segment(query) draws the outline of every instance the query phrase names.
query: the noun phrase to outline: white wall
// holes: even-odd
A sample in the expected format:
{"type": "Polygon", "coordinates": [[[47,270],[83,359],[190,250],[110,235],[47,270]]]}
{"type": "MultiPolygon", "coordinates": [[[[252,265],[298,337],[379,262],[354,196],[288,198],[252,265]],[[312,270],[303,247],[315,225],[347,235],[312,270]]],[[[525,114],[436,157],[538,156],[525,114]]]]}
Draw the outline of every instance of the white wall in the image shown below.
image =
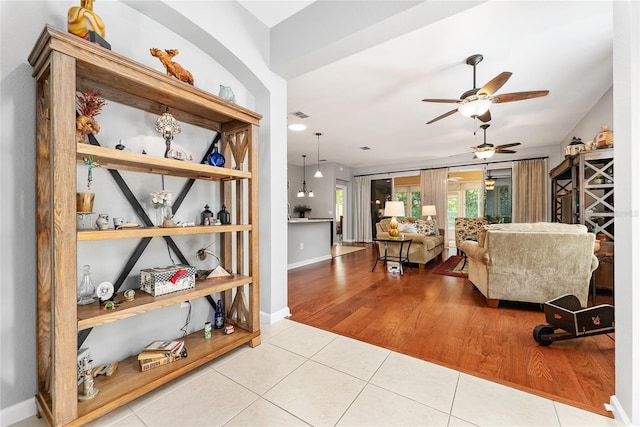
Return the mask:
{"type": "MultiPolygon", "coordinates": [[[[232,85],[238,104],[265,114],[260,129],[260,163],[261,311],[268,322],[288,314],[286,290],[286,259],[271,259],[270,253],[286,253],[286,240],[269,238],[272,232],[282,236],[286,231],[285,217],[273,218],[271,203],[286,205],[286,173],[283,167],[286,157],[286,87],[283,80],[267,70],[268,29],[262,27],[266,38],[258,34],[260,28],[247,12],[235,2],[221,2],[208,7],[222,10],[208,10],[216,19],[201,17],[212,34],[208,39],[196,37],[194,43],[121,2],[107,1],[96,3],[94,9],[106,22],[106,37],[115,51],[158,70],[163,70],[160,62],[148,54],[149,47],[180,48],[180,55],[175,59],[194,74],[196,87],[218,94],[218,84],[232,85]],[[228,42],[226,54],[214,57],[209,50],[218,36],[228,42]]],[[[1,227],[0,259],[3,274],[1,298],[1,364],[0,406],[3,426],[16,414],[16,408],[33,408],[33,397],[36,393],[35,224],[35,143],[34,84],[27,58],[45,24],[66,29],[66,11],[79,2],[40,1],[36,2],[1,1],[0,5],[1,73],[1,184],[3,199],[1,227]]],[[[85,343],[91,348],[93,358],[97,363],[116,360],[134,353],[149,340],[178,335],[186,314],[178,307],[172,307],[95,329],[85,343]]],[[[97,138],[103,145],[114,146],[120,138],[146,133],[153,136],[154,115],[129,112],[127,108],[109,102],[98,119],[102,129],[97,138]]],[[[84,245],[79,253],[78,266],[88,262],[92,267],[94,284],[105,280],[114,281],[136,242],[118,241],[106,246],[95,242],[84,245]]],[[[93,190],[97,193],[95,210],[137,220],[105,170],[95,169],[93,190]]],[[[178,212],[179,219],[194,220],[206,202],[217,209],[216,195],[204,184],[198,182],[178,212]]],[[[135,285],[140,268],[171,264],[165,245],[155,238],[126,281],[126,287],[135,285]]],[[[189,149],[199,159],[215,133],[186,126],[174,141],[189,149]]],[[[143,199],[161,186],[160,178],[128,174],[125,178],[136,195],[143,199]]],[[[192,259],[196,249],[212,239],[200,236],[175,240],[188,259],[192,259]]],[[[194,301],[191,331],[198,329],[212,312],[206,301],[194,301]]],[[[183,24],[180,12],[162,7],[160,2],[136,2],[139,7],[150,6],[167,14],[167,20],[183,24]]],[[[174,179],[166,179],[167,188],[177,193],[182,184],[174,179]]],[[[78,186],[84,186],[85,172],[79,167],[78,186]]]]}
{"type": "Polygon", "coordinates": [[[634,1],[614,2],[614,38],[613,61],[614,72],[613,109],[615,180],[615,219],[616,223],[615,262],[616,352],[616,392],[611,401],[617,421],[624,425],[640,426],[640,265],[638,261],[640,254],[640,172],[640,83],[638,79],[640,72],[640,3],[634,1]]]}

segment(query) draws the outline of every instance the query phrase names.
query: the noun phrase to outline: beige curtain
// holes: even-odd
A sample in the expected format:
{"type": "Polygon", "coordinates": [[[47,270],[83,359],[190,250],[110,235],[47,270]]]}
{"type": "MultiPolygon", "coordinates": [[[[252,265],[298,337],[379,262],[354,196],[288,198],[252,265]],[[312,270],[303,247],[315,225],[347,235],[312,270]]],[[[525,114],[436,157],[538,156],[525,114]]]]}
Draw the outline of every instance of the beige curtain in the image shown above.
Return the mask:
{"type": "Polygon", "coordinates": [[[547,189],[548,163],[547,159],[537,159],[513,162],[513,222],[517,223],[547,221],[547,202],[548,198],[547,189]]]}
{"type": "Polygon", "coordinates": [[[439,228],[444,230],[444,243],[448,242],[447,229],[447,188],[448,168],[441,168],[439,169],[423,170],[420,175],[421,197],[421,202],[423,206],[428,205],[435,205],[437,214],[436,219],[439,228]]]}
{"type": "Polygon", "coordinates": [[[372,242],[371,205],[371,179],[367,176],[356,176],[354,179],[354,213],[353,217],[354,221],[354,226],[353,237],[355,242],[372,242]]]}

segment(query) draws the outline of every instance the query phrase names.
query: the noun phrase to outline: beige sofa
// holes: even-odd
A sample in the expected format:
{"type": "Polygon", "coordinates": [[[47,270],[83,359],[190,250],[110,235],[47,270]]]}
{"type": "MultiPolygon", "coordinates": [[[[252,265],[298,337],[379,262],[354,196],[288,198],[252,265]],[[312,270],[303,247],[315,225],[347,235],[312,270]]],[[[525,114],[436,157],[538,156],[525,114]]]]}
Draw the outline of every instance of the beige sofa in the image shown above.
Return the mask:
{"type": "MultiPolygon", "coordinates": [[[[438,235],[425,235],[421,233],[401,232],[405,237],[405,239],[412,239],[409,255],[409,262],[424,265],[441,254],[444,247],[444,232],[441,228],[438,235]]],[[[376,238],[383,239],[389,239],[390,237],[388,232],[390,219],[383,219],[376,224],[376,238]]],[[[397,255],[397,245],[389,245],[389,255],[397,255]],[[392,253],[395,249],[396,253],[392,253]]],[[[404,218],[401,220],[411,223],[415,222],[416,218],[404,218]]],[[[378,243],[379,247],[380,253],[384,253],[384,248],[382,243],[378,243]]]]}
{"type": "Polygon", "coordinates": [[[598,261],[593,253],[595,236],[587,231],[585,225],[552,223],[524,223],[520,224],[497,224],[485,226],[485,230],[479,233],[477,241],[465,241],[461,243],[461,248],[468,257],[468,278],[486,298],[488,306],[497,307],[499,300],[543,303],[567,293],[575,295],[584,308],[587,304],[591,274],[598,267],[598,261]]]}

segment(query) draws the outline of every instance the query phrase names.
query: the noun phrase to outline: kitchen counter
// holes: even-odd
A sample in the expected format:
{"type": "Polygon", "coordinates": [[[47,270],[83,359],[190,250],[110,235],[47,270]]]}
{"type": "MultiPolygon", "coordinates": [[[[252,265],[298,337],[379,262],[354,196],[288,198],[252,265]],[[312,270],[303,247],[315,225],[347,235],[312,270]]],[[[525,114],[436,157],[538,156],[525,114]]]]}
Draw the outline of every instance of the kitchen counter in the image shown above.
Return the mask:
{"type": "Polygon", "coordinates": [[[333,243],[333,224],[334,220],[330,218],[290,218],[288,222],[288,269],[295,268],[321,261],[331,259],[331,247],[333,243]]]}

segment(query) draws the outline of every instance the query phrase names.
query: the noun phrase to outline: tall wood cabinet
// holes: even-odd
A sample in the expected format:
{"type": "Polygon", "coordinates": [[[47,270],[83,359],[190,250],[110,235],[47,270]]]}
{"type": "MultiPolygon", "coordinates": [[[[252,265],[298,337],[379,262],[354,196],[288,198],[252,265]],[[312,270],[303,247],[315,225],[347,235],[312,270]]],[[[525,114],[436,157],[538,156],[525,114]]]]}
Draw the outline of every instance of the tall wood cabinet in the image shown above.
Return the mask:
{"type": "Polygon", "coordinates": [[[260,343],[259,317],[258,242],[257,129],[261,115],[169,77],[162,73],[60,30],[46,26],[28,58],[36,79],[37,242],[37,329],[38,393],[36,398],[40,414],[52,425],[82,425],[243,344],[254,346],[260,343]],[[101,241],[107,245],[111,239],[135,239],[218,232],[222,243],[222,265],[233,274],[229,277],[197,281],[195,288],[156,297],[138,292],[134,301],[126,301],[114,310],[102,310],[97,303],[81,307],[76,305],[77,263],[77,243],[83,241],[101,241]],[[233,213],[231,225],[176,228],[143,227],[125,230],[76,230],[76,165],[89,155],[105,168],[175,176],[206,181],[219,186],[222,199],[233,213]],[[234,334],[214,333],[212,339],[205,339],[201,330],[185,337],[189,357],[149,371],[141,372],[135,356],[121,362],[113,377],[96,377],[95,385],[100,391],[94,399],[78,402],[77,359],[78,334],[91,328],[219,292],[223,294],[227,319],[236,326],[234,334]],[[89,88],[99,89],[107,100],[159,115],[168,107],[178,120],[218,132],[229,167],[221,168],[121,151],[96,145],[76,144],[75,135],[76,91],[89,88]]]}
{"type": "Polygon", "coordinates": [[[553,220],[557,222],[585,224],[590,231],[597,233],[596,238],[601,240],[600,249],[596,254],[601,262],[598,268],[594,273],[594,287],[612,290],[614,285],[613,272],[615,229],[614,214],[615,210],[614,197],[614,186],[615,178],[613,148],[585,151],[573,156],[568,156],[555,168],[550,173],[552,181],[552,210],[553,220]]]}

